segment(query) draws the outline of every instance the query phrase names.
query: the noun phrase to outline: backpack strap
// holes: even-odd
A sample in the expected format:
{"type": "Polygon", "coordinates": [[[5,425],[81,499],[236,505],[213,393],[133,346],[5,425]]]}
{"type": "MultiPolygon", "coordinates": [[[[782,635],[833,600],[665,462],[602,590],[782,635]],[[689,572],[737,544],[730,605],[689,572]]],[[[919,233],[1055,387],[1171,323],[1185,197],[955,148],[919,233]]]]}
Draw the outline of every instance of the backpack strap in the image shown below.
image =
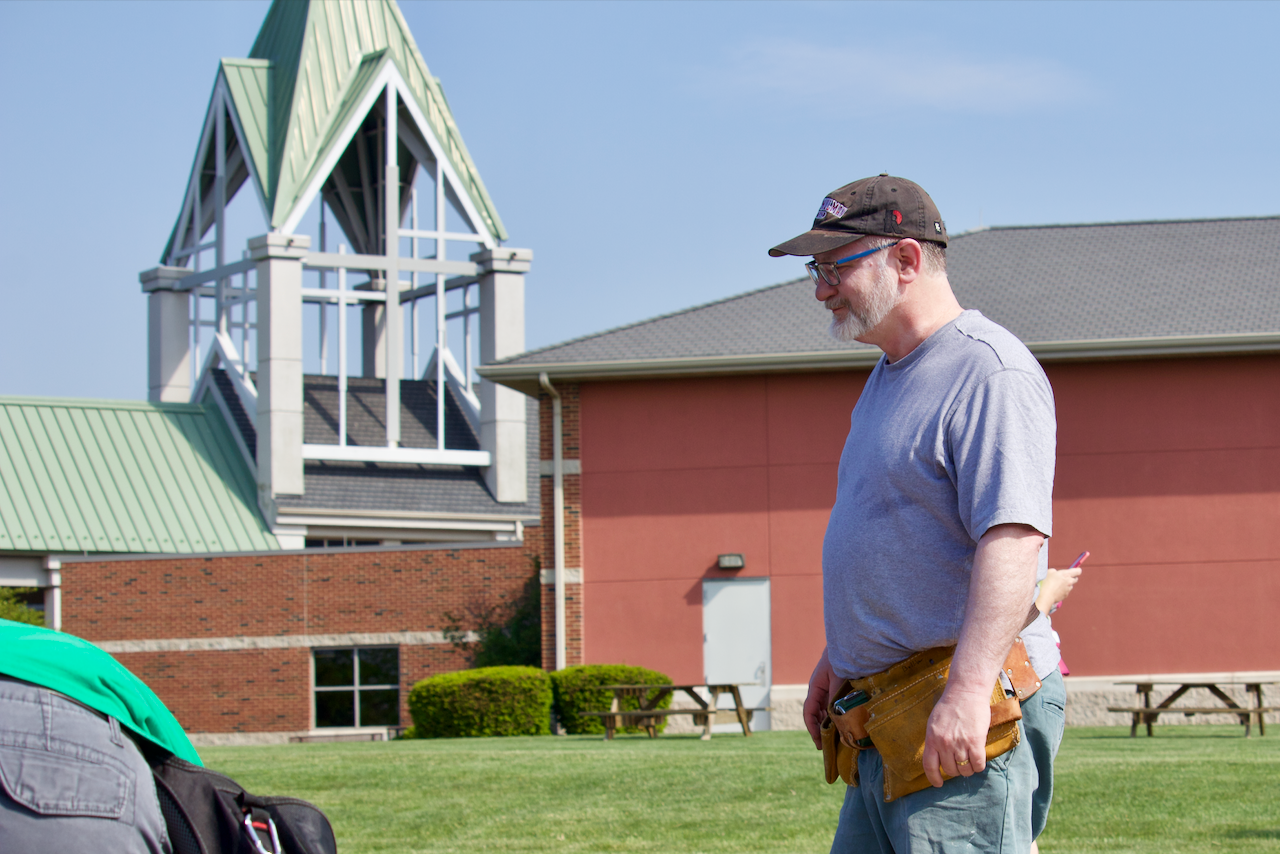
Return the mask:
{"type": "Polygon", "coordinates": [[[305,800],[289,797],[264,797],[251,794],[229,777],[185,761],[172,754],[154,757],[151,766],[175,854],[336,854],[336,842],[330,823],[323,812],[305,800]]]}

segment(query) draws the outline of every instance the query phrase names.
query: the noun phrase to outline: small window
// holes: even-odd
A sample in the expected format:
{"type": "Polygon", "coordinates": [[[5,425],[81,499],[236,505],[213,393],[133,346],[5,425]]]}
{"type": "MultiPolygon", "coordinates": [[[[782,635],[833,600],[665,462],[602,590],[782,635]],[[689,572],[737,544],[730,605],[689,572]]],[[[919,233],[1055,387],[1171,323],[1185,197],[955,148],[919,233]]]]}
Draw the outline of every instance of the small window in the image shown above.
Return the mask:
{"type": "Polygon", "coordinates": [[[315,720],[317,728],[391,726],[399,726],[399,676],[398,647],[371,647],[367,648],[314,650],[315,720]]]}
{"type": "Polygon", "coordinates": [[[383,543],[379,540],[344,538],[305,538],[304,547],[308,549],[318,548],[357,547],[378,546],[383,543]]]}

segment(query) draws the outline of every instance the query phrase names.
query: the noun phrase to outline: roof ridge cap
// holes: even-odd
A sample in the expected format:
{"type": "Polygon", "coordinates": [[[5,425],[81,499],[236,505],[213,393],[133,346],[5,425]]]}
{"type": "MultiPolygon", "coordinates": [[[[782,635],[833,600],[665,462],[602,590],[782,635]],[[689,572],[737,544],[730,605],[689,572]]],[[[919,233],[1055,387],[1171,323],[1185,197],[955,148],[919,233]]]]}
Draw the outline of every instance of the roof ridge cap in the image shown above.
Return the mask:
{"type": "Polygon", "coordinates": [[[1219,222],[1231,222],[1280,220],[1280,214],[1227,217],[1219,217],[1104,221],[1073,223],[1048,223],[980,226],[955,235],[953,239],[991,231],[1070,228],[1086,228],[1120,226],[1162,225],[1171,224],[1203,224],[1219,222]]]}
{"type": "Polygon", "coordinates": [[[205,407],[195,403],[161,402],[83,398],[72,398],[33,396],[0,396],[0,406],[39,406],[69,408],[105,409],[166,412],[206,413],[205,407]]]}

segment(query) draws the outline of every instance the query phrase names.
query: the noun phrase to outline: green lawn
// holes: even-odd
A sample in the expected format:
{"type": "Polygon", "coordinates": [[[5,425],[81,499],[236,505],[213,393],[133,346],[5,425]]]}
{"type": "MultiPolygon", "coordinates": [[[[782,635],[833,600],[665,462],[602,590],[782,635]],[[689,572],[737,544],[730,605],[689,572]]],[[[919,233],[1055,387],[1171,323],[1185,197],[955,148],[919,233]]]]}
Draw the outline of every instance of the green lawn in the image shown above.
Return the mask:
{"type": "Polygon", "coordinates": [[[1056,765],[1058,782],[1049,824],[1041,840],[1042,852],[1239,852],[1280,851],[1280,732],[1245,740],[1241,726],[1156,726],[1155,737],[1128,738],[1128,728],[1069,728],[1056,765]]]}
{"type": "MultiPolygon", "coordinates": [[[[320,805],[334,822],[341,854],[360,852],[708,851],[827,852],[843,792],[822,782],[820,757],[803,733],[760,733],[748,739],[724,734],[704,743],[695,736],[621,737],[609,744],[598,737],[547,737],[203,748],[205,761],[257,793],[298,795],[320,805]]],[[[1128,739],[1127,728],[1069,729],[1060,757],[1054,809],[1040,848],[1045,852],[1104,851],[1109,852],[1280,851],[1280,734],[1244,740],[1241,727],[1159,727],[1155,738],[1128,739]]]]}

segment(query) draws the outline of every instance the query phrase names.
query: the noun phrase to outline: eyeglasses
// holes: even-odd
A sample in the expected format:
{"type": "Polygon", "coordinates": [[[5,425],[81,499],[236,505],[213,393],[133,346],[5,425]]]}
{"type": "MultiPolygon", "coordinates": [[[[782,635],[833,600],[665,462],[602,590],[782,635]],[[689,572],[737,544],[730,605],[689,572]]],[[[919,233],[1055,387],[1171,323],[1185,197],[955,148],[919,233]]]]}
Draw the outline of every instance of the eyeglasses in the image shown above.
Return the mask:
{"type": "Polygon", "coordinates": [[[840,276],[839,267],[847,263],[873,254],[896,245],[901,241],[895,241],[890,243],[839,259],[834,262],[825,262],[821,263],[814,261],[807,262],[805,266],[810,277],[815,285],[824,283],[832,287],[837,287],[840,283],[840,276]]]}

